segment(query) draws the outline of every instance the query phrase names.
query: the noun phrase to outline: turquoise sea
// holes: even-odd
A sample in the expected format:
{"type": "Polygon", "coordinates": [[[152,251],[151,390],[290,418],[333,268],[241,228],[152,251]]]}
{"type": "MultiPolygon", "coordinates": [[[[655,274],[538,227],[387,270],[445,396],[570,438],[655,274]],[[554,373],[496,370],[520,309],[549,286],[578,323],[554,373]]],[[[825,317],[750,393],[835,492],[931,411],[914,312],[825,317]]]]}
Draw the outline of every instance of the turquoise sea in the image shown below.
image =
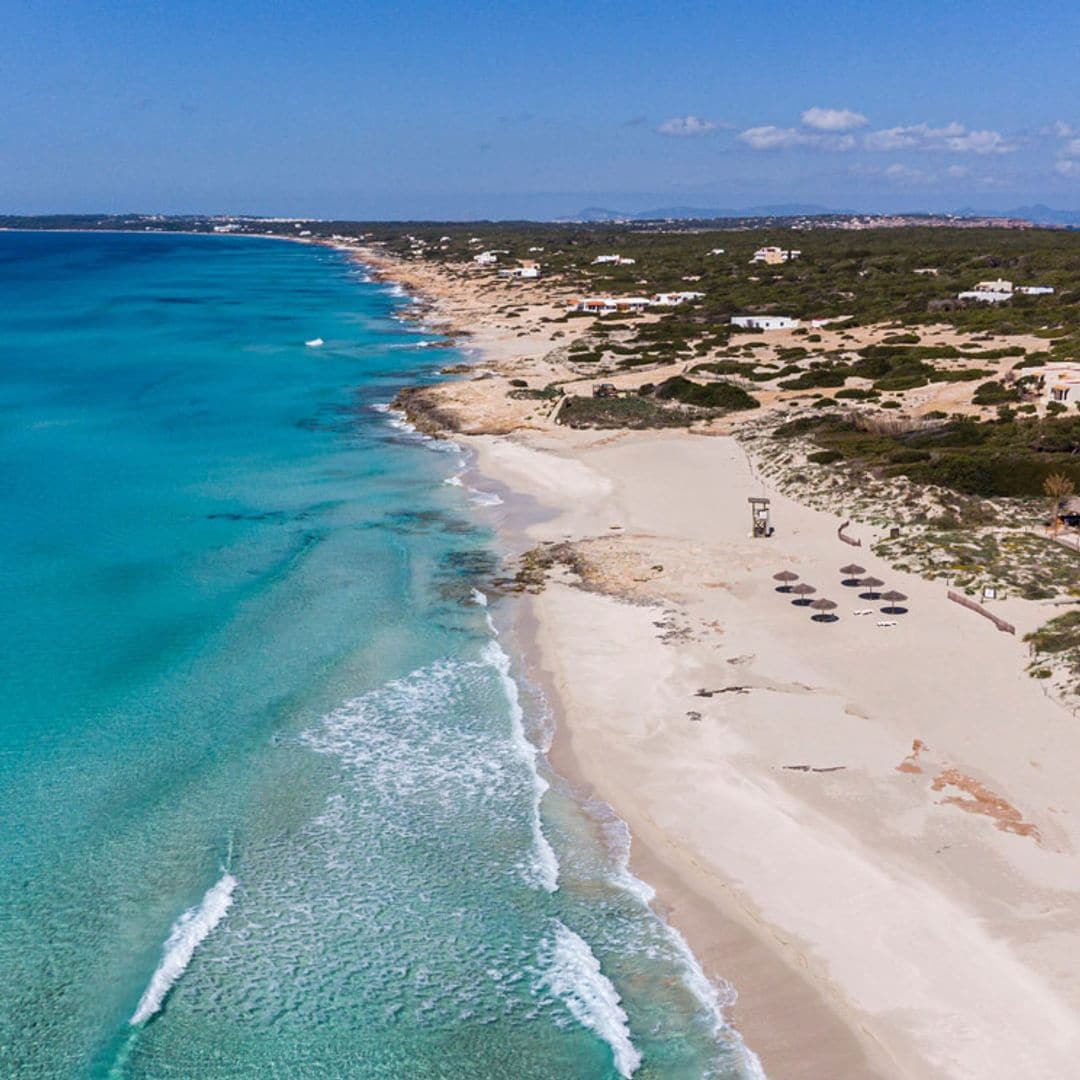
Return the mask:
{"type": "Polygon", "coordinates": [[[497,500],[454,482],[468,463],[459,447],[420,438],[385,409],[399,386],[433,377],[454,355],[400,316],[410,302],[334,250],[266,240],[161,235],[0,233],[0,589],[6,606],[0,625],[0,1072],[5,1077],[561,1078],[753,1076],[755,1064],[721,1020],[720,1000],[679,938],[649,909],[649,890],[626,871],[627,831],[606,808],[575,802],[539,756],[547,721],[541,699],[517,683],[483,590],[498,562],[497,500]]]}

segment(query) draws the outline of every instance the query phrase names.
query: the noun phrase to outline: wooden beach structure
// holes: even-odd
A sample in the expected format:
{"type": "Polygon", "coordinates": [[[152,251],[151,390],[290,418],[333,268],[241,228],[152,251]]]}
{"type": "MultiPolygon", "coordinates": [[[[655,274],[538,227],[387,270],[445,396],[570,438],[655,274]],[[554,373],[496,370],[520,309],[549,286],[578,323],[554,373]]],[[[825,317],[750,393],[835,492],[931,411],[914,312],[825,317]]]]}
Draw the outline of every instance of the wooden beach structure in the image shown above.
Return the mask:
{"type": "Polygon", "coordinates": [[[770,500],[766,497],[752,497],[747,500],[751,504],[752,524],[752,537],[757,538],[768,538],[772,532],[770,521],[770,500]]]}

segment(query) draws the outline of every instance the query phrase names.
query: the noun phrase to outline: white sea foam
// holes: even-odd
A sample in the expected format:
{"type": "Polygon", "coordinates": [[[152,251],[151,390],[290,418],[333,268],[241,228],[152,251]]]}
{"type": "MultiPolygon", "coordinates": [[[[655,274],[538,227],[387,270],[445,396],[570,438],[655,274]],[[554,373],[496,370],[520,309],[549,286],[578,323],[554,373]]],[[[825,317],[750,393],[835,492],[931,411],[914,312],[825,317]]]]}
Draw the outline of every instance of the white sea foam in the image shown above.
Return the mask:
{"type": "Polygon", "coordinates": [[[738,995],[734,988],[726,982],[716,983],[707,976],[685,939],[678,930],[668,924],[668,931],[675,942],[683,962],[683,982],[712,1016],[714,1037],[731,1047],[737,1057],[740,1076],[745,1080],[768,1080],[758,1056],[746,1046],[741,1036],[726,1019],[725,1012],[734,1006],[738,995]]]}
{"type": "MultiPolygon", "coordinates": [[[[510,673],[510,658],[494,638],[486,644],[483,651],[483,660],[494,667],[499,674],[510,709],[514,743],[519,755],[529,766],[533,780],[532,830],[534,842],[531,863],[525,874],[530,881],[551,893],[558,889],[559,864],[557,856],[543,832],[540,810],[542,799],[549,786],[538,770],[537,763],[538,750],[526,736],[523,722],[524,716],[517,684],[510,673]]],[[[493,633],[497,633],[489,613],[488,624],[493,633]]]]}
{"type": "Polygon", "coordinates": [[[471,591],[471,598],[474,603],[485,608],[488,606],[488,597],[481,591],[474,587],[471,591]]]}
{"type": "Polygon", "coordinates": [[[500,505],[504,502],[501,497],[495,493],[481,490],[465,484],[462,478],[465,471],[464,467],[461,471],[444,479],[445,484],[461,488],[465,491],[469,499],[474,505],[483,506],[493,506],[500,505]]]}
{"type": "MultiPolygon", "coordinates": [[[[713,1036],[725,1045],[731,1047],[739,1060],[740,1075],[745,1080],[767,1080],[759,1059],[743,1042],[737,1031],[731,1027],[725,1015],[737,1001],[737,991],[727,982],[717,983],[708,977],[682,934],[664,920],[663,927],[674,946],[684,984],[710,1017],[713,1036]]],[[[649,907],[657,894],[652,887],[632,872],[629,865],[632,839],[629,827],[606,803],[594,802],[585,805],[585,810],[598,822],[601,834],[613,864],[611,882],[632,895],[649,907]]]]}
{"type": "Polygon", "coordinates": [[[621,1005],[621,1000],[611,981],[603,974],[600,963],[588,945],[580,936],[556,918],[553,943],[544,941],[546,969],[538,981],[539,988],[549,991],[560,999],[579,1023],[593,1031],[611,1047],[616,1068],[622,1077],[630,1078],[641,1063],[641,1055],[631,1041],[627,1015],[621,1005]]]}
{"type": "Polygon", "coordinates": [[[206,892],[199,905],[188,910],[175,922],[163,948],[161,960],[129,1021],[130,1025],[138,1025],[148,1020],[160,1010],[166,996],[188,966],[196,949],[221,921],[232,903],[232,895],[238,881],[229,873],[225,873],[219,881],[206,892]]]}

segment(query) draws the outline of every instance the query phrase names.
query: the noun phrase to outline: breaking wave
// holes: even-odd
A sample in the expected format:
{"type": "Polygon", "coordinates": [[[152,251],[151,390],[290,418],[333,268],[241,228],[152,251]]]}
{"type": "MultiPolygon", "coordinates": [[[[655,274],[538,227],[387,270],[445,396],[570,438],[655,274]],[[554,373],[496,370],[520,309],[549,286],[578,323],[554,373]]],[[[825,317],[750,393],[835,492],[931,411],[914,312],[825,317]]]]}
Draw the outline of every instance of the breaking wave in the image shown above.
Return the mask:
{"type": "MultiPolygon", "coordinates": [[[[740,1075],[746,1080],[767,1080],[758,1057],[746,1046],[738,1032],[729,1023],[726,1014],[735,1004],[738,996],[735,988],[725,981],[716,982],[707,975],[683,935],[664,918],[662,926],[672,945],[684,984],[709,1017],[713,1037],[722,1045],[729,1048],[738,1060],[740,1075]]],[[[649,884],[634,874],[630,867],[632,837],[629,827],[606,803],[594,802],[583,807],[597,823],[612,864],[610,879],[614,885],[632,895],[645,906],[651,908],[656,892],[649,884]]]]}
{"type": "Polygon", "coordinates": [[[461,472],[445,479],[444,483],[450,486],[458,487],[465,491],[469,499],[474,505],[483,506],[494,506],[503,504],[503,500],[498,494],[478,489],[464,483],[461,472]]]}
{"type": "MultiPolygon", "coordinates": [[[[515,749],[529,768],[533,781],[532,825],[533,839],[533,857],[529,875],[533,882],[550,893],[558,889],[559,864],[556,854],[543,832],[540,809],[542,799],[549,786],[540,774],[537,763],[538,751],[525,735],[524,716],[517,684],[510,674],[510,658],[496,641],[492,640],[484,647],[483,659],[498,671],[510,709],[515,749]]],[[[488,621],[494,633],[494,627],[489,614],[488,621]]]]}
{"type": "Polygon", "coordinates": [[[561,1000],[579,1023],[593,1031],[611,1047],[617,1072],[624,1078],[630,1078],[641,1063],[641,1055],[631,1041],[627,1015],[622,1007],[620,998],[611,981],[603,974],[599,961],[582,938],[556,918],[553,942],[546,939],[541,943],[546,969],[537,982],[538,989],[547,990],[561,1000]]]}
{"type": "Polygon", "coordinates": [[[230,873],[226,873],[205,895],[199,905],[188,910],[175,922],[163,948],[162,958],[128,1023],[134,1026],[143,1023],[159,1012],[168,993],[187,968],[196,949],[221,921],[231,905],[232,897],[237,881],[230,873]]]}

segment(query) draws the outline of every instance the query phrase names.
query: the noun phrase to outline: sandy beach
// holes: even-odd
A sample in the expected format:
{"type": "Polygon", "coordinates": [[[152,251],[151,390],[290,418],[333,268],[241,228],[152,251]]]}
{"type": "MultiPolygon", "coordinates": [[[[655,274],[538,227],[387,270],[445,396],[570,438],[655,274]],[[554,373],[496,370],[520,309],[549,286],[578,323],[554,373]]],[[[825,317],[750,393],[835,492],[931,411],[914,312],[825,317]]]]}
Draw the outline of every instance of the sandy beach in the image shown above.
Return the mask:
{"type": "Polygon", "coordinates": [[[1018,628],[1014,637],[947,599],[944,585],[896,571],[872,555],[873,531],[853,525],[858,550],[837,538],[839,519],[786,497],[765,484],[724,421],[693,431],[595,432],[556,427],[534,401],[507,403],[506,380],[515,372],[557,370],[560,344],[540,322],[539,304],[520,325],[498,324],[466,281],[451,289],[435,269],[410,267],[397,278],[428,296],[430,321],[470,332],[481,366],[498,369],[497,377],[454,381],[439,390],[484,479],[510,496],[502,522],[510,550],[565,543],[543,588],[515,603],[516,630],[528,675],[546,690],[557,720],[552,764],[573,786],[608,802],[632,829],[634,870],[657,890],[657,905],[687,938],[711,977],[729,982],[739,995],[730,1017],[772,1078],[939,1077],[974,1079],[1074,1076],[1080,1041],[1080,868],[1074,764],[1080,757],[1080,729],[1074,716],[1027,675],[1023,635],[1054,613],[1045,605],[1010,598],[993,609],[1018,628]],[[907,597],[907,613],[889,618],[843,583],[839,567],[854,560],[907,597]],[[837,604],[837,622],[817,623],[772,578],[787,568],[837,604]],[[770,496],[775,534],[751,539],[749,496],[770,496]]]}

